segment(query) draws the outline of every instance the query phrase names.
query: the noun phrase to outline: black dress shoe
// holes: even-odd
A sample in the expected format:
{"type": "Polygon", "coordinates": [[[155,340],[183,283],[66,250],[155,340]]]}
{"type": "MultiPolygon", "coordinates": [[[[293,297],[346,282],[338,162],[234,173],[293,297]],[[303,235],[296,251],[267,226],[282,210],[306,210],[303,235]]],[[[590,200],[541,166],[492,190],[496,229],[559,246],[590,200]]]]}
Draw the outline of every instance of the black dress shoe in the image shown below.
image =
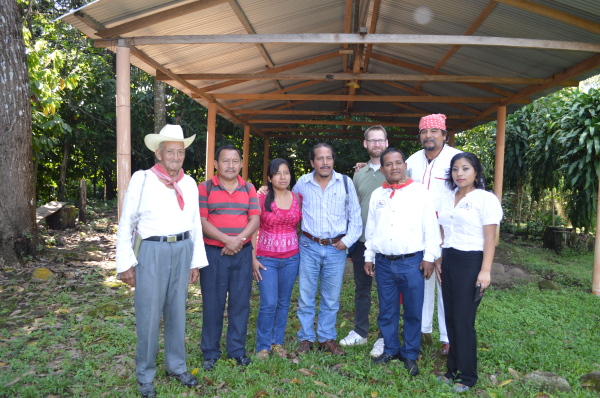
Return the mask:
{"type": "Polygon", "coordinates": [[[383,354],[375,358],[374,359],[374,363],[377,364],[384,364],[394,359],[399,359],[398,355],[392,355],[386,352],[383,353],[383,354]]]}
{"type": "Polygon", "coordinates": [[[217,359],[207,359],[203,361],[203,369],[206,371],[212,371],[217,361],[217,359]]]}
{"type": "Polygon", "coordinates": [[[245,355],[242,355],[242,356],[234,358],[238,365],[239,366],[246,366],[250,365],[252,361],[245,355]]]}
{"type": "Polygon", "coordinates": [[[142,396],[144,398],[156,397],[156,390],[155,390],[153,382],[143,383],[138,382],[138,390],[139,392],[142,396]]]}
{"type": "Polygon", "coordinates": [[[408,371],[408,373],[412,376],[417,376],[419,372],[419,370],[416,361],[411,359],[405,358],[399,355],[399,359],[404,362],[404,366],[408,371]]]}
{"type": "Polygon", "coordinates": [[[176,379],[178,381],[184,386],[189,387],[193,387],[197,385],[198,383],[196,377],[189,372],[188,371],[178,374],[177,375],[167,371],[166,374],[167,377],[176,379]]]}

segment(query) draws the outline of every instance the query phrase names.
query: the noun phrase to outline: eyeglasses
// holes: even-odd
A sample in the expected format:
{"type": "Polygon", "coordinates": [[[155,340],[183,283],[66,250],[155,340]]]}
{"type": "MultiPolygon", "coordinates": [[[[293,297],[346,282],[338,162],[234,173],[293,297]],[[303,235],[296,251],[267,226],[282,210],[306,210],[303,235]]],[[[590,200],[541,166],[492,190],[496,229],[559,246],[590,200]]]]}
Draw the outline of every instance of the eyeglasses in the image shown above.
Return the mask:
{"type": "Polygon", "coordinates": [[[368,143],[373,144],[384,144],[386,140],[384,139],[377,139],[379,140],[374,139],[365,140],[368,142],[368,143]]]}

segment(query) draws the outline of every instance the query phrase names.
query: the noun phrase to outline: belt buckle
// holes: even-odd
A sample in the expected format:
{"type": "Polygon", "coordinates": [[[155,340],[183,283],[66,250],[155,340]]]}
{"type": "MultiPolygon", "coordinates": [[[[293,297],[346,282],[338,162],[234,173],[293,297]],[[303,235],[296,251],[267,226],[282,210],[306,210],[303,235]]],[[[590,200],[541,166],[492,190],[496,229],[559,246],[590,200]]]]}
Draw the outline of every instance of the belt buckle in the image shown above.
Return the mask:
{"type": "Polygon", "coordinates": [[[177,235],[170,235],[172,236],[167,236],[167,240],[166,241],[170,243],[175,242],[177,242],[177,235]]]}
{"type": "Polygon", "coordinates": [[[328,245],[330,239],[323,238],[319,238],[318,244],[319,243],[321,245],[328,245]],[[323,243],[324,240],[327,243],[323,243]]]}

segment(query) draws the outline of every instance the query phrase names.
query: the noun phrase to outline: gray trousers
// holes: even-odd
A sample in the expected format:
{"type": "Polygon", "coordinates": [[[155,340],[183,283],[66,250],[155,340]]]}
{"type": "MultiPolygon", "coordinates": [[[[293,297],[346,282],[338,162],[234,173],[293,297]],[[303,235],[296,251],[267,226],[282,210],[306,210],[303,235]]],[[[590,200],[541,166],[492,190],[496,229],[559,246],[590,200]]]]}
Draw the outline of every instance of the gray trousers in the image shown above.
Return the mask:
{"type": "Polygon", "coordinates": [[[136,352],[136,374],[138,382],[143,383],[153,382],[156,372],[156,357],[158,350],[159,329],[162,315],[164,322],[164,332],[165,366],[167,371],[178,375],[186,371],[185,333],[186,315],[186,303],[191,262],[193,250],[193,243],[191,239],[171,243],[165,242],[143,241],[140,248],[136,270],[136,285],[134,299],[136,314],[137,343],[136,352]]]}

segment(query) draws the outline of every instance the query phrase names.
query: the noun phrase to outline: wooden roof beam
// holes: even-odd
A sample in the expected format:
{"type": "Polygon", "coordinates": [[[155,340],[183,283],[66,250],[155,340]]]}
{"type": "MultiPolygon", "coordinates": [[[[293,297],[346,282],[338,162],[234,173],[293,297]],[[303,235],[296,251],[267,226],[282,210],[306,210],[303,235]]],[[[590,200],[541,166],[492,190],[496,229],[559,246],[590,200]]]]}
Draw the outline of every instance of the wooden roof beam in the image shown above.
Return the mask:
{"type": "MultiPolygon", "coordinates": [[[[184,79],[181,78],[175,73],[150,57],[142,51],[135,47],[130,47],[131,53],[144,62],[155,69],[160,70],[174,79],[175,81],[183,86],[191,92],[197,95],[201,98],[207,101],[216,103],[218,109],[230,117],[236,122],[245,125],[250,125],[247,121],[239,117],[220,103],[212,96],[204,92],[184,79]]],[[[251,130],[257,135],[265,138],[264,134],[258,129],[251,130]]]]}
{"type": "Polygon", "coordinates": [[[596,34],[600,34],[600,24],[584,18],[578,17],[568,13],[564,12],[526,0],[496,0],[497,2],[517,8],[542,16],[565,23],[596,34]]]}
{"type": "MultiPolygon", "coordinates": [[[[424,112],[411,113],[399,112],[347,112],[343,110],[337,110],[333,111],[327,110],[282,110],[260,109],[240,109],[235,111],[237,115],[302,115],[309,116],[313,115],[330,116],[343,116],[347,115],[351,116],[384,117],[419,118],[427,115],[430,113],[424,112]]],[[[470,119],[473,115],[445,115],[449,119],[470,119]]]]}
{"type": "Polygon", "coordinates": [[[262,124],[277,124],[281,123],[290,124],[317,125],[329,125],[352,126],[369,126],[377,124],[394,127],[418,127],[418,122],[410,123],[388,122],[384,121],[370,122],[364,121],[342,120],[337,121],[308,119],[304,120],[287,120],[283,119],[279,120],[275,119],[254,119],[251,123],[262,124]]]}
{"type": "MultiPolygon", "coordinates": [[[[323,135],[317,135],[295,134],[271,134],[268,138],[279,138],[302,139],[325,139],[323,140],[332,139],[349,139],[364,140],[364,136],[337,135],[333,136],[323,135]]],[[[414,135],[413,137],[403,137],[389,136],[388,134],[388,139],[392,139],[398,141],[415,141],[414,135]]]]}
{"type": "MultiPolygon", "coordinates": [[[[464,34],[466,36],[472,36],[475,32],[481,25],[491,13],[496,6],[498,2],[491,0],[488,4],[471,25],[464,34]]],[[[433,68],[435,70],[439,70],[462,46],[455,45],[443,56],[433,68]]],[[[419,90],[424,83],[424,81],[415,85],[415,89],[419,90]]]]}
{"type": "MultiPolygon", "coordinates": [[[[390,86],[398,88],[402,90],[407,91],[414,94],[423,96],[432,95],[421,90],[417,90],[407,85],[389,81],[382,82],[390,86]]],[[[460,104],[449,104],[454,107],[468,112],[477,115],[481,112],[474,108],[470,107],[460,104]]]]}
{"type": "MultiPolygon", "coordinates": [[[[336,51],[309,58],[299,61],[294,62],[287,64],[274,67],[269,70],[263,72],[259,72],[259,74],[266,73],[275,73],[284,72],[293,69],[312,64],[321,62],[335,58],[342,55],[336,51]]],[[[245,80],[237,80],[235,81],[229,81],[208,86],[202,87],[202,90],[206,92],[214,91],[223,88],[228,87],[242,83],[245,80]]]]}
{"type": "Polygon", "coordinates": [[[572,79],[580,75],[600,66],[600,53],[578,64],[563,71],[548,77],[548,79],[552,80],[545,84],[527,87],[521,90],[512,97],[504,100],[498,104],[489,107],[478,116],[458,126],[457,129],[463,129],[477,121],[496,112],[499,106],[506,106],[512,103],[515,103],[514,100],[519,100],[540,92],[556,85],[555,83],[563,80],[572,79]]]}
{"type": "MultiPolygon", "coordinates": [[[[553,40],[504,37],[478,36],[446,35],[381,34],[350,34],[322,33],[312,34],[260,34],[198,35],[146,36],[130,37],[126,38],[128,44],[135,45],[194,44],[245,43],[288,43],[311,44],[383,44],[440,45],[444,46],[452,45],[528,48],[551,50],[562,50],[592,52],[600,52],[600,44],[596,43],[577,42],[553,40]]],[[[98,47],[114,47],[114,39],[98,39],[93,42],[98,47]]]]}
{"type": "MultiPolygon", "coordinates": [[[[216,99],[244,99],[267,100],[279,100],[284,101],[288,99],[298,101],[352,101],[375,102],[415,102],[438,103],[501,103],[506,99],[499,97],[461,97],[439,96],[377,96],[355,95],[295,94],[267,94],[233,93],[216,93],[211,95],[216,99]]],[[[518,103],[526,104],[531,102],[527,99],[518,99],[518,103]]]]}
{"type": "MultiPolygon", "coordinates": [[[[274,94],[279,93],[283,93],[291,91],[308,86],[315,84],[320,83],[319,81],[308,81],[310,82],[305,82],[298,84],[286,87],[280,90],[273,91],[270,93],[274,94]]],[[[227,105],[227,108],[232,109],[232,108],[244,105],[248,103],[254,102],[256,100],[242,100],[244,101],[240,101],[232,103],[227,105]]]]}
{"type": "MultiPolygon", "coordinates": [[[[467,83],[483,83],[506,84],[523,85],[542,84],[547,83],[550,79],[526,78],[495,76],[463,76],[444,74],[425,75],[413,74],[394,74],[358,73],[273,73],[269,70],[261,73],[210,73],[180,74],[179,76],[187,80],[242,80],[246,81],[253,80],[290,80],[335,81],[358,80],[378,81],[405,81],[444,82],[467,83]]],[[[160,81],[171,81],[170,77],[162,73],[157,73],[156,79],[160,81]]],[[[560,82],[560,85],[569,86],[577,86],[580,82],[573,80],[560,82]]],[[[414,90],[419,90],[415,86],[414,90]]]]}
{"type": "MultiPolygon", "coordinates": [[[[419,65],[411,63],[387,56],[377,53],[371,53],[371,58],[407,69],[413,70],[430,75],[450,75],[450,74],[419,65]]],[[[509,91],[486,85],[477,83],[461,83],[478,89],[507,97],[514,95],[514,92],[509,91]]]]}
{"type": "MultiPolygon", "coordinates": [[[[345,12],[344,23],[343,33],[350,33],[351,28],[352,16],[352,10],[353,0],[346,0],[345,12]]],[[[345,72],[348,67],[348,56],[346,52],[344,52],[348,50],[349,46],[348,44],[344,43],[342,47],[342,66],[341,70],[345,72]]]]}
{"type": "Polygon", "coordinates": [[[118,37],[130,32],[172,19],[219,5],[227,2],[229,0],[200,0],[177,7],[166,9],[147,16],[143,17],[103,30],[99,30],[96,34],[103,38],[109,38],[118,37]]]}

